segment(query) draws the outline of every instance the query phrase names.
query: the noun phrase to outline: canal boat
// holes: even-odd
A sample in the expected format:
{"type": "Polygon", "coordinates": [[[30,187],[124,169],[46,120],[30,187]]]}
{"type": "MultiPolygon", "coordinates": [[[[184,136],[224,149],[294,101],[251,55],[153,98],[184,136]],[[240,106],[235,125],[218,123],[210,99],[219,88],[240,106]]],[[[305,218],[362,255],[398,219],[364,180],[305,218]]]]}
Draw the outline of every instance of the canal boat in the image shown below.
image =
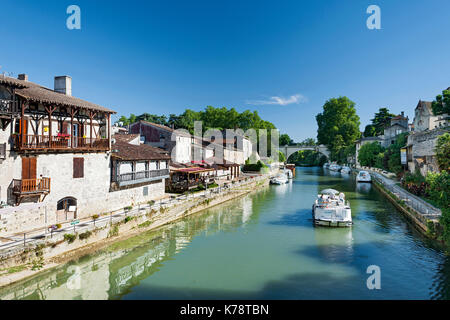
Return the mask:
{"type": "Polygon", "coordinates": [[[270,184],[278,185],[285,184],[288,182],[288,178],[285,173],[280,173],[278,174],[270,180],[270,184]]]}
{"type": "Polygon", "coordinates": [[[328,162],[324,164],[323,167],[325,169],[329,169],[330,164],[328,162]]]}
{"type": "Polygon", "coordinates": [[[364,171],[360,171],[357,176],[356,179],[357,182],[370,183],[371,183],[371,177],[369,173],[370,172],[364,171]]]}
{"type": "Polygon", "coordinates": [[[332,164],[329,166],[329,170],[333,171],[337,171],[338,172],[342,167],[340,165],[336,164],[332,164]]]}
{"type": "Polygon", "coordinates": [[[343,166],[341,170],[341,173],[346,174],[352,173],[351,172],[351,168],[347,166],[343,166]]]}
{"type": "Polygon", "coordinates": [[[351,211],[350,205],[348,201],[345,201],[345,195],[336,190],[332,189],[325,189],[319,194],[317,199],[316,199],[312,209],[314,224],[316,225],[334,227],[348,227],[353,224],[352,220],[351,211]]]}

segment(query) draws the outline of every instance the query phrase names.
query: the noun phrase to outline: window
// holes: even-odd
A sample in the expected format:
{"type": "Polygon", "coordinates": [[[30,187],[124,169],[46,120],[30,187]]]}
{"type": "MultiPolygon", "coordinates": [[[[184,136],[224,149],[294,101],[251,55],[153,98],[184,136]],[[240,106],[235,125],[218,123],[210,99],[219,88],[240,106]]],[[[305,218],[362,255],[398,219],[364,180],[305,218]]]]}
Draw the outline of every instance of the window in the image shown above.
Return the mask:
{"type": "Polygon", "coordinates": [[[146,186],[147,187],[143,187],[143,196],[148,196],[148,187],[146,186]]]}
{"type": "Polygon", "coordinates": [[[73,161],[73,178],[83,178],[84,176],[84,158],[74,158],[73,161]]]}

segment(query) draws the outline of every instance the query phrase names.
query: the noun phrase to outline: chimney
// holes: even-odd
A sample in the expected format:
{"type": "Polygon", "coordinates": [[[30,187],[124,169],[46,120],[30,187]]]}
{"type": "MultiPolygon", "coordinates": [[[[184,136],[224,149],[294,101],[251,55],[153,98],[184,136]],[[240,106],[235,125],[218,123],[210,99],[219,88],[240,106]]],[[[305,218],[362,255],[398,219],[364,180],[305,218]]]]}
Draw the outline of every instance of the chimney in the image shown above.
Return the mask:
{"type": "Polygon", "coordinates": [[[57,92],[62,93],[69,96],[72,96],[72,78],[69,76],[56,76],[54,79],[54,91],[57,92]]]}
{"type": "Polygon", "coordinates": [[[28,81],[28,75],[26,74],[19,74],[18,76],[18,80],[28,81]]]}
{"type": "Polygon", "coordinates": [[[402,111],[401,114],[402,117],[404,117],[404,111],[402,111]]]}

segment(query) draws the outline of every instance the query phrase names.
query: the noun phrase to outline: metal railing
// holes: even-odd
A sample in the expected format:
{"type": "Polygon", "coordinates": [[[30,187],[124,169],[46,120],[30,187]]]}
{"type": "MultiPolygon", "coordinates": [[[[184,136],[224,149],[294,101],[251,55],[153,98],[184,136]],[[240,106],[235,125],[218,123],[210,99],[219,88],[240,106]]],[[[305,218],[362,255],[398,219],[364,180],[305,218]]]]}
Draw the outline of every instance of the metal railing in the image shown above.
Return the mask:
{"type": "MultiPolygon", "coordinates": [[[[252,176],[244,179],[233,184],[224,186],[220,186],[191,194],[180,195],[158,200],[153,203],[142,204],[136,206],[130,210],[122,209],[110,212],[100,217],[94,221],[92,219],[81,221],[76,225],[70,225],[70,222],[65,223],[61,229],[51,231],[50,228],[43,229],[41,234],[31,234],[31,232],[26,232],[16,235],[2,238],[11,240],[7,242],[0,243],[0,253],[4,253],[31,245],[36,245],[44,242],[49,238],[56,240],[64,240],[64,234],[80,233],[90,231],[120,222],[127,216],[136,217],[146,216],[152,210],[157,211],[162,208],[170,209],[172,207],[186,204],[198,198],[209,199],[215,198],[218,195],[226,195],[235,192],[239,192],[238,187],[245,187],[248,183],[257,182],[267,178],[263,176],[252,176]]],[[[165,214],[160,211],[156,215],[161,215],[165,214]]],[[[196,201],[191,203],[195,205],[196,201]]]]}
{"type": "Polygon", "coordinates": [[[401,187],[394,183],[389,183],[385,177],[380,174],[375,172],[371,172],[372,177],[385,188],[408,206],[412,208],[417,212],[421,214],[425,218],[436,218],[440,217],[442,213],[440,209],[436,208],[422,199],[412,194],[405,190],[401,187]]]}
{"type": "Polygon", "coordinates": [[[131,181],[142,180],[161,177],[170,175],[169,174],[169,169],[160,169],[156,170],[148,170],[136,172],[132,172],[123,174],[120,174],[116,175],[115,180],[117,182],[126,182],[131,181]]]}

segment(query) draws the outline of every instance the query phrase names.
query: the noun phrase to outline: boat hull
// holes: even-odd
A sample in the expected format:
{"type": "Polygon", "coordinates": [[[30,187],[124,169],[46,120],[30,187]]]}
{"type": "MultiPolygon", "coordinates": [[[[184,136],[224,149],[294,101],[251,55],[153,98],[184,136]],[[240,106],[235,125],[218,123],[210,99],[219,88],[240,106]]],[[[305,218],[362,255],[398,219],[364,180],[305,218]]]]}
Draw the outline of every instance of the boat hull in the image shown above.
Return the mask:
{"type": "Polygon", "coordinates": [[[319,212],[316,216],[316,209],[315,205],[313,205],[312,210],[314,225],[320,226],[333,227],[349,227],[353,225],[353,223],[351,217],[351,209],[347,208],[342,208],[338,210],[345,210],[346,219],[334,219],[335,217],[328,218],[323,216],[323,211],[320,211],[323,209],[319,209],[319,212]]]}

